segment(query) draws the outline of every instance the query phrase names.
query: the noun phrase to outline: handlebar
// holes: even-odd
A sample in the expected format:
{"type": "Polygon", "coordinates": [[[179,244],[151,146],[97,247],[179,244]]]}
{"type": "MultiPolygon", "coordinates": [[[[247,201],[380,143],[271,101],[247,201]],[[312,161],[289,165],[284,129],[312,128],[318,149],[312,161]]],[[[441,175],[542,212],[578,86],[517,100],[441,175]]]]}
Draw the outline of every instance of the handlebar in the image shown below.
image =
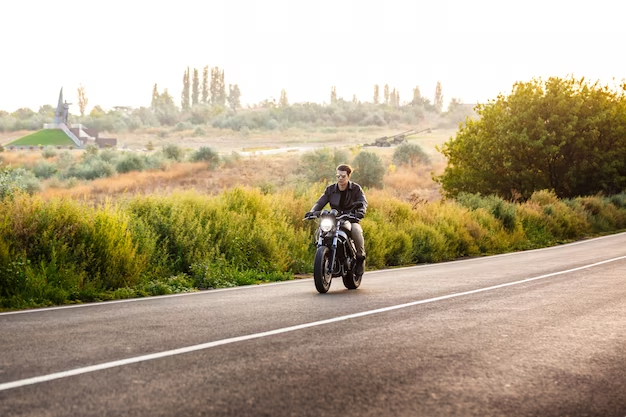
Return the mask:
{"type": "MultiPolygon", "coordinates": [[[[313,211],[315,212],[310,212],[306,213],[303,219],[304,220],[312,220],[321,217],[321,215],[322,211],[313,211]]],[[[337,216],[336,217],[337,220],[345,220],[350,219],[359,220],[358,216],[357,218],[353,213],[344,213],[337,216]]]]}

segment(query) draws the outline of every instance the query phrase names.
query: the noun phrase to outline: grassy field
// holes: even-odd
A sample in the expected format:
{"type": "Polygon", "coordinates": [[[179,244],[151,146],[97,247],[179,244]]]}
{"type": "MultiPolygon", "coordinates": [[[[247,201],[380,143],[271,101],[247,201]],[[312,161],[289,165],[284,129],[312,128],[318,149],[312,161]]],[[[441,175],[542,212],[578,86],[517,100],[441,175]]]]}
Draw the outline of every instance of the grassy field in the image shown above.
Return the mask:
{"type": "MultiPolygon", "coordinates": [[[[430,201],[440,200],[439,186],[431,178],[431,173],[440,174],[445,167],[445,160],[436,148],[456,133],[454,129],[434,130],[406,138],[408,143],[420,145],[431,158],[432,164],[410,168],[393,166],[392,159],[396,147],[363,147],[381,136],[389,136],[407,130],[411,126],[399,126],[392,129],[384,128],[338,128],[292,129],[271,132],[253,131],[246,135],[228,130],[208,129],[203,137],[195,137],[183,131],[162,138],[154,128],[119,135],[120,141],[129,151],[147,154],[159,152],[165,144],[174,144],[183,148],[189,153],[202,146],[208,146],[220,153],[223,158],[232,158],[234,152],[240,154],[235,163],[225,164],[217,169],[209,169],[206,164],[185,162],[169,164],[168,169],[126,173],[90,181],[60,181],[55,178],[41,180],[41,194],[45,199],[63,196],[74,198],[100,199],[121,197],[136,194],[169,194],[177,190],[195,190],[204,194],[217,194],[224,190],[239,186],[247,186],[276,191],[297,188],[303,182],[299,170],[305,153],[320,148],[341,148],[347,151],[349,164],[360,151],[372,152],[379,156],[387,169],[384,178],[385,192],[406,201],[418,198],[430,201]],[[284,151],[276,154],[262,155],[265,150],[284,151]]],[[[44,158],[41,151],[35,150],[7,151],[0,154],[0,161],[7,165],[33,168],[42,163],[55,163],[60,154],[51,158],[44,158]]],[[[82,159],[83,150],[73,149],[70,154],[77,160],[82,159]]]]}
{"type": "Polygon", "coordinates": [[[62,130],[56,129],[44,129],[31,134],[30,134],[8,143],[4,146],[58,146],[56,145],[65,146],[75,146],[75,144],[62,130]]]}

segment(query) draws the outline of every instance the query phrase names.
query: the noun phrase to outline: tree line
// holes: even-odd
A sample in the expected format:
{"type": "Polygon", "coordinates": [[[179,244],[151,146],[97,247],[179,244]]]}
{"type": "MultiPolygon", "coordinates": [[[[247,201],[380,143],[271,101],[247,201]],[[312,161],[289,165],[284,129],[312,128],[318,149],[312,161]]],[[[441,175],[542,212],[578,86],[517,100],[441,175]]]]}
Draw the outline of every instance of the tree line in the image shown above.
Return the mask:
{"type": "MultiPolygon", "coordinates": [[[[454,127],[473,111],[467,105],[463,106],[460,99],[452,99],[447,111],[443,112],[443,92],[439,81],[432,102],[421,94],[419,87],[414,87],[411,101],[401,101],[399,90],[386,84],[381,88],[375,84],[371,101],[359,101],[355,94],[350,101],[338,96],[336,86],[331,86],[329,103],[290,103],[286,89],[281,90],[279,100],[269,99],[243,107],[241,103],[242,92],[237,84],[226,84],[224,69],[206,66],[201,69],[187,67],[183,72],[180,102],[170,94],[167,88],[159,89],[158,84],[153,85],[150,106],[136,108],[116,107],[107,111],[98,105],[86,112],[89,100],[85,86],[80,84],[77,90],[79,116],[71,116],[72,123],[81,123],[104,131],[116,133],[144,128],[163,127],[192,128],[193,126],[210,124],[216,127],[235,129],[273,129],[303,124],[307,125],[316,124],[326,126],[361,125],[375,125],[380,126],[397,123],[417,123],[429,113],[444,116],[444,123],[454,127]]],[[[50,105],[42,105],[37,112],[25,107],[10,113],[0,110],[0,131],[38,130],[46,123],[51,123],[54,119],[55,108],[50,105]]]]}

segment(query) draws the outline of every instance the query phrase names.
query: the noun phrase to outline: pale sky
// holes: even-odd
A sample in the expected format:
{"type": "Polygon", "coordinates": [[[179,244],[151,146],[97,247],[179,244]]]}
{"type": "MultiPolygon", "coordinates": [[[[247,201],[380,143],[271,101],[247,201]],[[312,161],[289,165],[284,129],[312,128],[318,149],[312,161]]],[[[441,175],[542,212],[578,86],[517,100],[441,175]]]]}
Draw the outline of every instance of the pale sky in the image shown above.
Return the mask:
{"type": "Polygon", "coordinates": [[[108,110],[114,106],[149,106],[154,83],[162,91],[166,87],[179,106],[183,74],[187,66],[201,70],[205,65],[224,69],[226,84],[239,84],[244,105],[278,97],[285,88],[290,102],[329,102],[331,86],[336,86],[338,96],[350,101],[355,93],[360,101],[372,101],[374,84],[398,89],[402,101],[411,100],[413,87],[419,86],[423,96],[433,99],[436,82],[441,81],[445,101],[456,97],[467,103],[486,102],[501,93],[510,94],[513,83],[539,77],[575,75],[613,86],[626,77],[626,23],[626,4],[615,0],[578,1],[524,0],[437,0],[427,1],[393,0],[374,1],[336,0],[221,0],[203,1],[183,0],[155,2],[132,0],[24,0],[4,2],[0,16],[0,110],[13,111],[23,106],[36,110],[43,104],[55,105],[61,86],[68,101],[74,103],[70,112],[77,114],[77,87],[84,84],[90,107],[97,104],[108,110]]]}

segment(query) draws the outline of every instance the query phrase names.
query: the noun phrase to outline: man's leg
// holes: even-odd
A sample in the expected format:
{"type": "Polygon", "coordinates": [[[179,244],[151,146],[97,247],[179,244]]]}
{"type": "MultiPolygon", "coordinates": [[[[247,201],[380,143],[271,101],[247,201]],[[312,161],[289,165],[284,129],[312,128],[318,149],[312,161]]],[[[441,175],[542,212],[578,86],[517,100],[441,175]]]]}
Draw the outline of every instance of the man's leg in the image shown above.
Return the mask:
{"type": "Polygon", "coordinates": [[[355,273],[358,277],[362,276],[364,272],[365,252],[363,230],[359,223],[352,223],[352,227],[351,234],[353,240],[355,244],[357,255],[357,262],[356,266],[355,273]]]}

